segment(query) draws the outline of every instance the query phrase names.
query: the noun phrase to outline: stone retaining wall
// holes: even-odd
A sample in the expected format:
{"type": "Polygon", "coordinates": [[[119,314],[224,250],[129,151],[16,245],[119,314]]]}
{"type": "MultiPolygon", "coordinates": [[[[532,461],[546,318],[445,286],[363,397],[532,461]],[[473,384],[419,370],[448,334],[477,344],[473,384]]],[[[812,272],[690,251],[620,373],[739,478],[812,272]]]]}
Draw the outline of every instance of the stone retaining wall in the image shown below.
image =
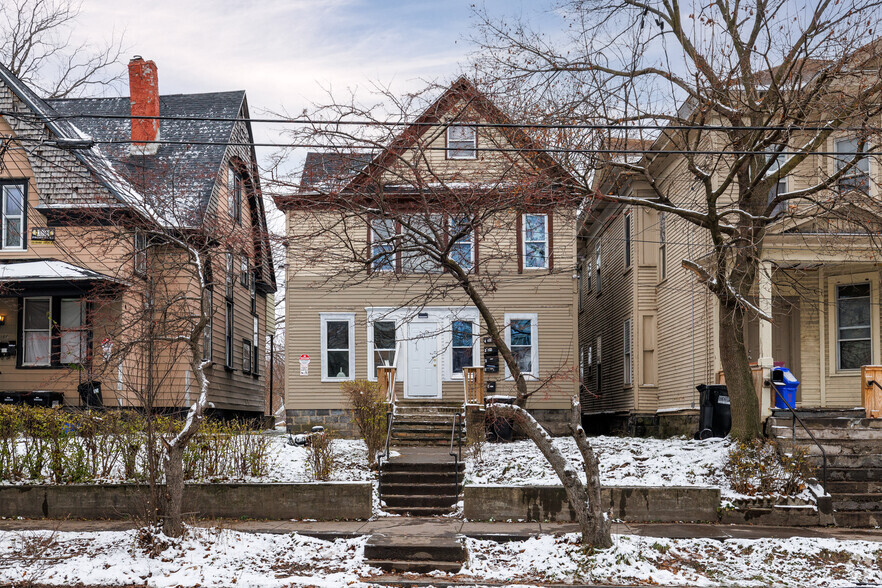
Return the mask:
{"type": "MultiPolygon", "coordinates": [[[[340,482],[342,483],[262,484],[189,484],[185,487],[183,513],[198,518],[245,518],[280,520],[296,519],[337,520],[353,520],[368,519],[372,513],[372,486],[370,482],[340,482]]],[[[130,484],[109,484],[105,485],[74,485],[0,486],[0,517],[45,518],[118,519],[130,518],[143,511],[148,490],[146,486],[130,484]]]]}
{"type": "MultiPolygon", "coordinates": [[[[719,521],[720,492],[718,488],[672,487],[604,487],[602,491],[604,505],[612,510],[614,518],[630,522],[673,521],[694,522],[719,521]]],[[[574,519],[574,514],[567,501],[564,489],[560,486],[501,486],[465,486],[464,491],[464,517],[470,520],[487,520],[570,521],[574,519]]]]}

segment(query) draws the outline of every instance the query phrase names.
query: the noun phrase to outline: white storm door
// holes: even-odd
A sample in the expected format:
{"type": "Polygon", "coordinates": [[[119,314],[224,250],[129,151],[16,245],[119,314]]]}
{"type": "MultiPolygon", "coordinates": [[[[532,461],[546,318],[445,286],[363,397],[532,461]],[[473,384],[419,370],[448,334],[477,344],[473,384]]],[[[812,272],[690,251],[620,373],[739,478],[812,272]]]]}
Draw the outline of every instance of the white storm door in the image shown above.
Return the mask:
{"type": "Polygon", "coordinates": [[[438,374],[439,364],[437,335],[438,331],[437,323],[418,322],[420,323],[408,323],[407,328],[407,378],[405,392],[405,398],[441,398],[438,374]]]}

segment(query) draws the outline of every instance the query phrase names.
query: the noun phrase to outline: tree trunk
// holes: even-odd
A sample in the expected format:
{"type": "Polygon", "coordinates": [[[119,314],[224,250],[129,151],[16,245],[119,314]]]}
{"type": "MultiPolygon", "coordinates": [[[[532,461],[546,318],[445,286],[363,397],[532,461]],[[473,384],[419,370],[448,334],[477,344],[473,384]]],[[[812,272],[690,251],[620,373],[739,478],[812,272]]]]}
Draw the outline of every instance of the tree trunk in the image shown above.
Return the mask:
{"type": "Polygon", "coordinates": [[[183,533],[182,507],[184,486],[183,463],[183,456],[186,445],[170,445],[166,447],[167,454],[165,458],[166,490],[166,506],[163,521],[163,532],[170,537],[180,537],[183,533]]]}
{"type": "Polygon", "coordinates": [[[572,400],[571,416],[568,424],[572,435],[583,458],[583,465],[586,476],[586,492],[588,497],[589,519],[589,527],[587,533],[583,529],[583,543],[599,548],[607,548],[612,546],[611,533],[611,519],[603,509],[599,468],[599,462],[593,450],[581,425],[581,409],[578,397],[574,396],[572,400]]]}
{"type": "Polygon", "coordinates": [[[738,440],[749,440],[759,437],[761,433],[761,423],[758,400],[754,386],[753,378],[744,337],[744,312],[741,306],[734,304],[728,307],[721,303],[719,323],[719,346],[722,365],[731,404],[731,409],[733,417],[730,435],[738,440]]]}
{"type": "MultiPolygon", "coordinates": [[[[581,532],[582,544],[598,548],[606,548],[612,545],[610,534],[610,520],[602,510],[597,460],[582,433],[582,442],[577,437],[577,444],[588,447],[588,455],[584,451],[582,456],[588,458],[585,467],[587,472],[590,468],[595,474],[588,479],[588,490],[582,483],[578,473],[554,445],[552,439],[541,425],[524,409],[516,405],[491,404],[489,408],[492,414],[511,419],[515,427],[534,442],[554,470],[563,485],[569,504],[573,511],[581,532]],[[589,492],[591,497],[589,506],[589,492]]],[[[575,411],[579,411],[578,401],[574,399],[575,411]]],[[[576,427],[581,431],[581,426],[576,427]]]]}

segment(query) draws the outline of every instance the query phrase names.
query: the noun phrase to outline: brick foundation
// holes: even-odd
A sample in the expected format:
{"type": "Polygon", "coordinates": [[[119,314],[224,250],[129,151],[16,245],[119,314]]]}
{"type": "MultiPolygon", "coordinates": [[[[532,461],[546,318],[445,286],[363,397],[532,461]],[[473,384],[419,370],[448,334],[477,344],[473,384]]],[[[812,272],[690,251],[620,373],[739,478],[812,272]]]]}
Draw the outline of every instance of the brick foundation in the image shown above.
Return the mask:
{"type": "Polygon", "coordinates": [[[293,434],[309,432],[313,426],[320,425],[340,438],[355,438],[359,436],[357,429],[352,419],[352,411],[348,409],[286,409],[286,428],[288,432],[293,434]]]}

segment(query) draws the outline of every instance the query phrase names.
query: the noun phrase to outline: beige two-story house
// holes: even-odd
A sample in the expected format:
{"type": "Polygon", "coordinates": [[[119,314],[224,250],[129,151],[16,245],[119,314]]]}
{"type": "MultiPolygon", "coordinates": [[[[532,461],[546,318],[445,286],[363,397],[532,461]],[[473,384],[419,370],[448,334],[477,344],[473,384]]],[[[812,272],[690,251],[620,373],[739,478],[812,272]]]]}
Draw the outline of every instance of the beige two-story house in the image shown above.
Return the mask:
{"type": "Polygon", "coordinates": [[[464,399],[463,368],[483,365],[489,393],[515,394],[514,382],[503,360],[492,356],[495,348],[487,339],[487,315],[500,327],[532,394],[526,407],[554,432],[562,432],[572,396],[578,391],[576,315],[576,202],[564,190],[568,175],[465,78],[460,78],[387,144],[371,152],[309,153],[299,193],[275,198],[287,217],[286,334],[287,373],[285,402],[288,430],[298,431],[323,424],[345,434],[351,434],[351,414],[340,385],[358,379],[376,381],[378,365],[397,367],[397,397],[401,403],[462,405],[464,399]],[[445,249],[479,292],[483,311],[434,253],[445,249]]]}

